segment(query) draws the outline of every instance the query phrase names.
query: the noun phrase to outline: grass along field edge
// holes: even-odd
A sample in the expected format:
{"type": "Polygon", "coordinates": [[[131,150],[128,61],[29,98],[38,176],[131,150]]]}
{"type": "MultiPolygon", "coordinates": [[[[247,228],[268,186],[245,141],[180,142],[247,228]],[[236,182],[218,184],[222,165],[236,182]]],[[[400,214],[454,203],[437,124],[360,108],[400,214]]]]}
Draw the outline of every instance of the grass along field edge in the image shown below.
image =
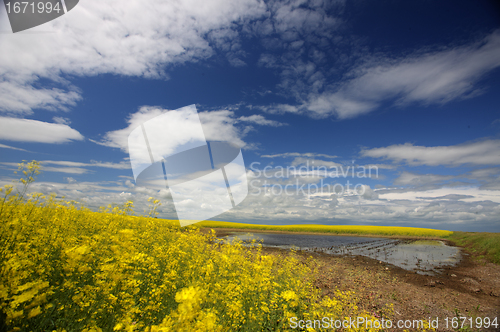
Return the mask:
{"type": "Polygon", "coordinates": [[[496,264],[500,264],[500,233],[472,232],[454,232],[446,238],[449,240],[455,245],[462,247],[467,252],[471,254],[475,258],[482,261],[483,259],[496,264]]]}

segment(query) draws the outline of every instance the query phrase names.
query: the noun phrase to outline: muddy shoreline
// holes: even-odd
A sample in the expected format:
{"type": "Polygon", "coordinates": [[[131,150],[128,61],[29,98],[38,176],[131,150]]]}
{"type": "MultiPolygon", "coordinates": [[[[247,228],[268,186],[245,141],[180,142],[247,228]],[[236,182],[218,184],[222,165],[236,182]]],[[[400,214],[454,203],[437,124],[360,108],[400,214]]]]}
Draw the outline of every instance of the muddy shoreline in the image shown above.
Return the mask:
{"type": "MultiPolygon", "coordinates": [[[[386,263],[362,256],[334,256],[322,253],[299,252],[294,253],[303,260],[312,257],[318,267],[317,273],[314,277],[315,286],[320,289],[324,295],[333,296],[336,289],[344,291],[353,291],[357,294],[359,301],[356,305],[377,316],[381,316],[386,308],[392,304],[394,312],[390,319],[394,321],[401,320],[418,320],[438,317],[442,322],[446,318],[452,319],[458,315],[469,318],[484,317],[500,320],[500,266],[490,263],[483,264],[473,261],[468,255],[456,266],[445,268],[442,274],[435,276],[421,275],[386,263]]],[[[284,256],[292,254],[287,250],[267,247],[263,247],[262,252],[266,254],[284,256]]],[[[492,328],[486,329],[473,329],[467,331],[500,331],[500,328],[492,328]]],[[[457,331],[451,328],[447,329],[440,325],[439,331],[457,331]]]]}
{"type": "MultiPolygon", "coordinates": [[[[470,255],[462,255],[462,259],[457,265],[441,268],[442,273],[434,276],[423,275],[397,267],[387,263],[362,256],[336,256],[323,253],[298,251],[294,253],[288,250],[270,247],[262,247],[263,254],[283,256],[295,255],[302,261],[312,257],[317,265],[317,272],[314,278],[315,286],[326,295],[333,296],[336,289],[344,291],[353,291],[358,295],[359,301],[358,306],[376,315],[381,315],[387,306],[393,304],[393,320],[406,319],[415,320],[439,317],[443,323],[445,318],[451,319],[456,316],[497,318],[500,324],[500,265],[476,260],[470,255]]],[[[236,232],[251,232],[326,235],[340,236],[339,234],[308,232],[291,232],[244,229],[214,228],[218,238],[236,232]]],[[[357,235],[367,237],[395,238],[413,240],[431,240],[431,238],[375,235],[371,236],[357,235]]],[[[496,328],[469,330],[472,331],[500,331],[496,328]]],[[[437,331],[455,331],[441,326],[437,331]]],[[[454,243],[445,239],[435,238],[450,245],[454,243]]],[[[346,236],[357,236],[352,234],[342,234],[346,236]]]]}

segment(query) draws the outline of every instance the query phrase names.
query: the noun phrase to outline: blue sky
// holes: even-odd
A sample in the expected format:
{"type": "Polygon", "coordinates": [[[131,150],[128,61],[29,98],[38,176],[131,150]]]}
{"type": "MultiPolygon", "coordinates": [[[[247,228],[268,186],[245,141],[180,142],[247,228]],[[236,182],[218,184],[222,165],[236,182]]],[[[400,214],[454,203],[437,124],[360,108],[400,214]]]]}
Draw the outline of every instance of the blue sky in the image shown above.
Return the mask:
{"type": "Polygon", "coordinates": [[[0,12],[0,185],[11,183],[17,163],[26,160],[41,160],[44,169],[32,189],[81,201],[91,208],[134,199],[137,214],[143,213],[150,195],[162,200],[161,217],[175,218],[175,210],[169,191],[138,187],[134,181],[126,145],[128,133],[153,115],[196,104],[207,141],[228,140],[241,146],[249,180],[249,195],[239,206],[213,219],[272,224],[310,223],[411,226],[473,231],[500,231],[500,7],[493,1],[263,1],[253,0],[231,1],[110,1],[84,0],[64,16],[40,26],[13,35],[3,5],[0,12]],[[366,177],[330,176],[313,170],[320,165],[329,169],[375,167],[379,176],[366,177]],[[355,191],[329,192],[314,190],[318,184],[346,186],[347,181],[359,187],[355,191]],[[277,191],[287,184],[312,188],[305,195],[301,192],[288,195],[277,191]],[[309,172],[281,177],[275,173],[281,168],[302,167],[309,172]],[[266,166],[268,171],[269,180],[261,175],[266,166]]]}

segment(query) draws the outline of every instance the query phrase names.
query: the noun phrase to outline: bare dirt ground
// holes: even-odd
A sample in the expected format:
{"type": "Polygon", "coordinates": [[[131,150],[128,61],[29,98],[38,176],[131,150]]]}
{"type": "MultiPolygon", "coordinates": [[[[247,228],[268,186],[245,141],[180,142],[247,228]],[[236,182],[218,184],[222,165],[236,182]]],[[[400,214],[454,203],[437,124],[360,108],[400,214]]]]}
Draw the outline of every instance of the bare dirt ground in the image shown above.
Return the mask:
{"type": "MultiPolygon", "coordinates": [[[[493,320],[496,316],[500,325],[500,266],[483,261],[479,261],[466,254],[457,266],[446,268],[437,276],[420,275],[386,263],[360,256],[334,256],[322,253],[300,252],[296,254],[302,259],[312,256],[319,267],[315,279],[315,285],[322,290],[325,295],[334,295],[335,289],[346,291],[353,291],[357,294],[359,301],[358,306],[377,316],[382,314],[387,305],[393,304],[394,312],[393,317],[387,317],[394,322],[401,320],[418,320],[439,317],[439,326],[438,331],[456,331],[460,330],[451,328],[451,319],[458,316],[476,319],[476,317],[488,317],[493,320]],[[450,320],[449,328],[445,327],[445,317],[450,320]]],[[[271,248],[263,248],[263,253],[277,255],[290,255],[291,251],[271,248]]],[[[461,331],[500,331],[500,328],[494,328],[465,329],[461,331]]],[[[215,230],[219,236],[226,234],[229,230],[215,230]]]]}

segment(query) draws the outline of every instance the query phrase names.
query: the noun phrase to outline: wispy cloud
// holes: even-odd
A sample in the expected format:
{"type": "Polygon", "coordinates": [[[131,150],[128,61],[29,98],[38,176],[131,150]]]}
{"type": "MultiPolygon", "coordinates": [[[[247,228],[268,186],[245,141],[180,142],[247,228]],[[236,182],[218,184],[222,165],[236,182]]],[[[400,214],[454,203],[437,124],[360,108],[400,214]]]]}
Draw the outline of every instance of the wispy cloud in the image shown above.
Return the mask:
{"type": "Polygon", "coordinates": [[[427,165],[434,166],[443,165],[456,166],[465,164],[474,165],[500,165],[500,140],[483,140],[476,142],[468,142],[463,144],[448,146],[436,146],[432,147],[420,146],[415,146],[409,143],[379,148],[365,149],[361,151],[361,155],[365,157],[382,158],[398,162],[404,162],[413,165],[427,165]]]}
{"type": "Polygon", "coordinates": [[[358,63],[339,80],[326,84],[331,78],[325,74],[333,69],[322,66],[321,52],[312,47],[307,61],[301,58],[293,60],[280,58],[272,54],[262,54],[258,63],[262,66],[270,68],[278,68],[282,70],[280,87],[287,92],[287,97],[295,99],[296,103],[268,105],[260,107],[265,111],[272,113],[301,113],[316,118],[323,118],[331,116],[341,119],[353,118],[376,110],[385,102],[397,107],[404,107],[413,103],[418,103],[425,106],[432,104],[442,104],[476,96],[488,88],[479,84],[486,74],[500,67],[500,31],[497,30],[478,42],[460,46],[451,46],[432,51],[427,47],[405,56],[374,56],[367,54],[354,56],[358,63]]]}
{"type": "Polygon", "coordinates": [[[96,167],[116,169],[130,169],[130,162],[122,162],[118,163],[97,161],[93,160],[89,163],[78,162],[66,161],[61,161],[45,160],[40,162],[43,165],[56,165],[70,167],[96,167]]]}
{"type": "Polygon", "coordinates": [[[79,132],[65,124],[49,123],[35,120],[4,117],[0,117],[0,139],[4,140],[25,142],[48,143],[63,143],[75,140],[83,140],[84,138],[79,132]]]}
{"type": "Polygon", "coordinates": [[[403,186],[410,185],[414,187],[417,186],[417,187],[438,184],[442,185],[446,181],[456,179],[456,177],[449,175],[425,174],[418,174],[405,171],[398,177],[393,181],[394,185],[403,186]]]}
{"type": "MultiPolygon", "coordinates": [[[[33,78],[29,78],[13,79],[9,80],[4,76],[0,81],[0,97],[2,101],[0,105],[0,112],[28,115],[33,113],[33,109],[37,108],[51,110],[60,110],[67,111],[71,106],[75,106],[77,102],[82,99],[80,92],[74,87],[69,87],[67,90],[54,88],[50,89],[45,88],[37,89],[30,84],[34,82],[33,78]]],[[[0,74],[2,74],[2,69],[0,64],[0,74]]]]}
{"type": "Polygon", "coordinates": [[[24,149],[14,147],[2,144],[0,144],[0,148],[4,148],[16,150],[20,151],[29,152],[31,152],[24,149]]]}
{"type": "Polygon", "coordinates": [[[61,124],[70,125],[71,123],[70,119],[63,117],[59,117],[55,116],[54,118],[53,116],[53,121],[56,123],[61,124]]]}
{"type": "Polygon", "coordinates": [[[286,124],[276,121],[267,119],[263,116],[262,115],[254,114],[255,115],[247,116],[242,116],[238,118],[238,121],[245,122],[254,123],[259,125],[277,127],[285,125],[286,124]]]}
{"type": "Polygon", "coordinates": [[[302,153],[292,152],[290,153],[285,153],[270,155],[261,155],[262,158],[276,158],[281,157],[285,158],[294,157],[313,158],[317,157],[332,158],[338,158],[337,156],[324,154],[316,153],[302,153]]]}
{"type": "Polygon", "coordinates": [[[62,173],[73,174],[85,174],[90,172],[90,171],[84,168],[76,167],[54,167],[46,166],[42,168],[43,171],[48,172],[62,173]]]}
{"type": "Polygon", "coordinates": [[[481,88],[477,85],[478,81],[488,73],[500,66],[500,32],[496,31],[479,42],[459,47],[450,47],[443,50],[432,52],[422,52],[399,59],[387,58],[375,58],[350,73],[344,81],[335,86],[339,87],[326,92],[318,94],[311,94],[305,107],[311,112],[318,116],[325,116],[334,115],[341,119],[350,118],[373,111],[386,101],[392,101],[394,105],[407,105],[411,103],[418,102],[424,105],[433,104],[440,104],[473,96],[481,92],[481,88]]]}
{"type": "MultiPolygon", "coordinates": [[[[91,172],[87,168],[91,167],[115,169],[123,170],[132,168],[129,162],[122,162],[118,163],[108,162],[104,162],[91,160],[90,163],[67,161],[42,160],[40,163],[42,167],[42,171],[49,172],[57,172],[73,174],[85,174],[91,172]],[[57,167],[51,166],[47,165],[54,165],[57,167]]],[[[19,163],[7,162],[0,162],[1,165],[9,166],[17,168],[19,163]]]]}

